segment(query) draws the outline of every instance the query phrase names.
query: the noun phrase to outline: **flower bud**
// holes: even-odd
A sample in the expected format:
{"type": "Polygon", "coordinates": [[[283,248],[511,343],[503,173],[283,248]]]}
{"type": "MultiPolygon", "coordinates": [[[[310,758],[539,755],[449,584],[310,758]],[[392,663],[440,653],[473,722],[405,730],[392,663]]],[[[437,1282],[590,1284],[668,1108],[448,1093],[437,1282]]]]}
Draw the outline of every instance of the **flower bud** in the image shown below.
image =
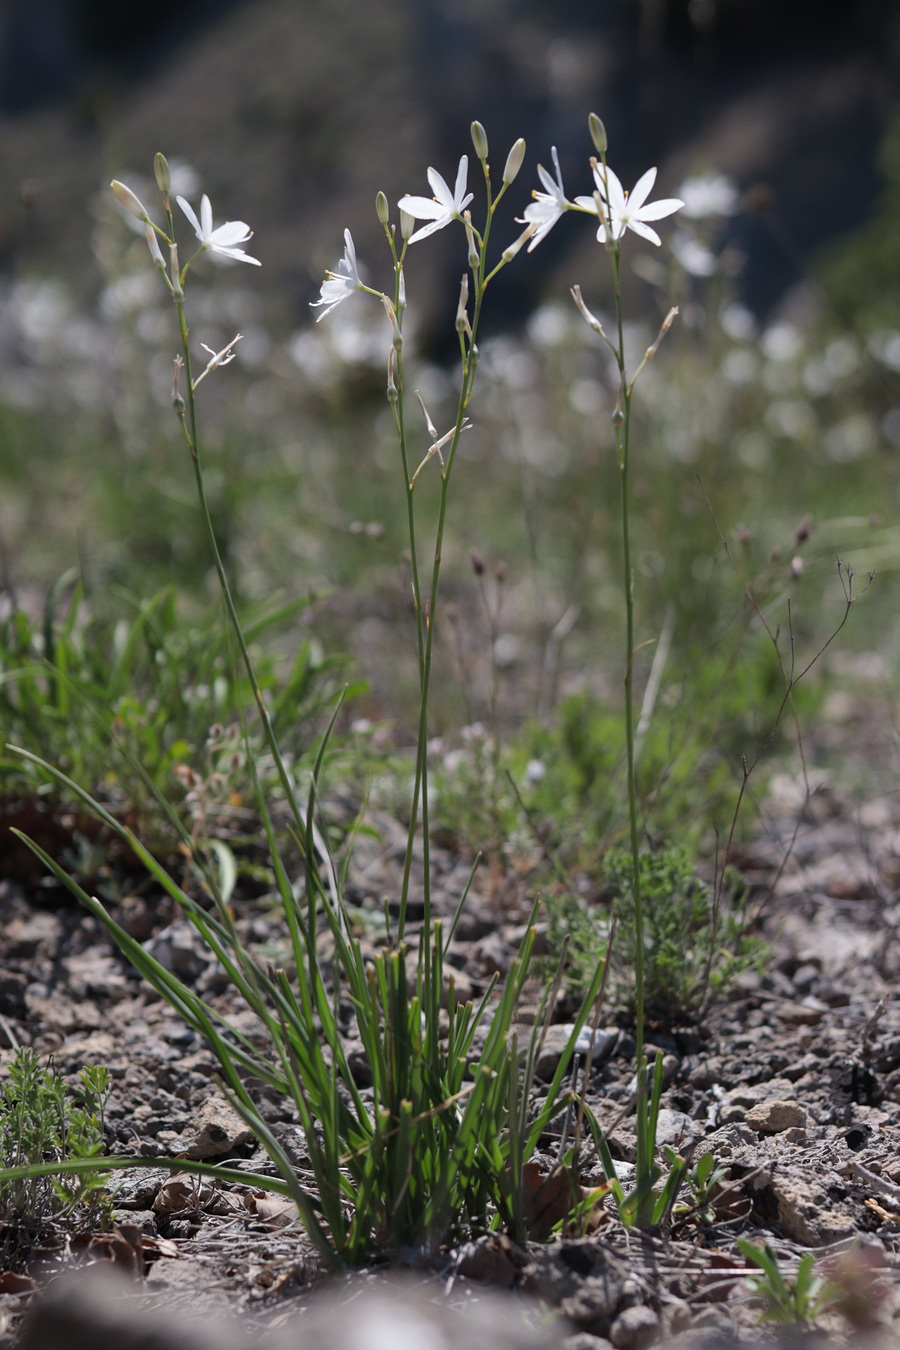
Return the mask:
{"type": "Polygon", "coordinates": [[[592,112],[589,116],[589,129],[594,144],[599,155],[603,156],[607,153],[608,143],[607,136],[604,124],[598,115],[592,112]]]}
{"type": "Polygon", "coordinates": [[[392,331],[392,345],[398,352],[402,347],[403,339],[399,325],[397,315],[393,305],[390,300],[386,295],[382,295],[381,298],[386,315],[391,325],[392,331]]]}
{"type": "Polygon", "coordinates": [[[171,188],[171,176],[168,163],[164,155],[158,152],[154,158],[154,173],[157,185],[159,189],[164,195],[168,195],[171,188]]]}
{"type": "Polygon", "coordinates": [[[124,209],[137,219],[145,223],[149,223],[150,218],[144,206],[134,192],[123,183],[117,180],[113,180],[110,186],[117,200],[124,209]]]}
{"type": "Polygon", "coordinates": [[[486,133],[482,124],[477,120],[472,122],[471,127],[471,134],[474,148],[477,156],[481,161],[485,161],[488,156],[488,142],[486,133]]]}
{"type": "Polygon", "coordinates": [[[474,271],[478,268],[479,262],[479,254],[475,239],[473,228],[471,222],[471,215],[469,211],[465,211],[463,218],[467,240],[468,255],[467,260],[469,267],[474,271]]]}
{"type": "Polygon", "coordinates": [[[502,182],[507,185],[512,183],[517,176],[523,164],[526,147],[524,138],[519,138],[510,149],[503,173],[502,182]]]}
{"type": "Polygon", "coordinates": [[[408,241],[415,227],[416,221],[415,217],[402,209],[400,210],[400,222],[401,236],[404,242],[408,241]]]}
{"type": "Polygon", "coordinates": [[[504,263],[510,262],[519,252],[526,242],[530,240],[534,234],[537,227],[533,224],[529,224],[526,228],[514,242],[504,250],[501,256],[504,263]]]}
{"type": "Polygon", "coordinates": [[[379,191],[376,196],[376,213],[379,221],[382,225],[387,226],[389,219],[389,206],[387,197],[383,191],[379,191]]]}
{"type": "Polygon", "coordinates": [[[461,280],[460,295],[455,325],[458,332],[466,332],[471,333],[467,311],[469,295],[469,285],[468,276],[464,274],[461,280]]]}
{"type": "Polygon", "coordinates": [[[149,224],[145,228],[145,233],[148,246],[153,261],[159,270],[164,274],[166,270],[166,263],[159,246],[155,231],[149,224]]]}

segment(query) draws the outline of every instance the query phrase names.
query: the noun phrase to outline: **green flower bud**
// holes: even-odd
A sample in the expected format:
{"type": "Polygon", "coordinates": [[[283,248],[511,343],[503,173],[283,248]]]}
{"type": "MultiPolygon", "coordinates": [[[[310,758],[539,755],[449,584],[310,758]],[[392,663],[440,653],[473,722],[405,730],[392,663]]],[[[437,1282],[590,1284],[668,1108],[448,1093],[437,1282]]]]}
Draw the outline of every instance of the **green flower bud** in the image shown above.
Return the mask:
{"type": "Polygon", "coordinates": [[[168,195],[171,188],[171,176],[168,163],[164,155],[158,152],[154,158],[154,173],[157,185],[159,189],[164,195],[168,195]]]}
{"type": "Polygon", "coordinates": [[[485,161],[488,156],[488,142],[486,133],[482,124],[477,120],[472,122],[471,127],[471,134],[474,147],[477,156],[481,161],[485,161]]]}
{"type": "Polygon", "coordinates": [[[383,191],[379,191],[376,196],[376,213],[379,221],[382,225],[387,226],[389,219],[389,205],[387,197],[383,191]]]}
{"type": "Polygon", "coordinates": [[[519,138],[510,149],[504,170],[502,180],[504,184],[511,184],[517,176],[523,164],[526,147],[524,138],[519,138]]]}
{"type": "Polygon", "coordinates": [[[606,154],[608,146],[607,136],[604,124],[598,115],[592,112],[589,116],[589,130],[598,154],[602,156],[606,154]]]}

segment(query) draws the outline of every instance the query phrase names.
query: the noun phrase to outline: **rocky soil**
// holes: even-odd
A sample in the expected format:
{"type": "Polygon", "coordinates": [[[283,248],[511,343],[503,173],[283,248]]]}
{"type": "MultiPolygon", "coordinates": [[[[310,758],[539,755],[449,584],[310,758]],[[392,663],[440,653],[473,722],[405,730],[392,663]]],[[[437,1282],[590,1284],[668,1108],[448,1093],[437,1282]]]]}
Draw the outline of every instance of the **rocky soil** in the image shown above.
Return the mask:
{"type": "MultiPolygon", "coordinates": [[[[69,1076],[87,1063],[106,1063],[114,1080],[108,1115],[109,1149],[147,1159],[120,1177],[112,1231],[46,1231],[27,1249],[7,1238],[0,1275],[0,1346],[44,1350],[64,1344],[186,1350],[371,1344],[399,1336],[409,1347],[477,1345],[605,1350],[654,1344],[754,1343],[764,1333],[737,1237],[769,1242],[788,1273],[809,1250],[840,1291],[816,1329],[839,1342],[862,1333],[900,1334],[900,956],[900,802],[889,796],[851,802],[823,782],[808,801],[786,779],[775,784],[765,831],[738,861],[759,899],[771,954],[763,973],[746,975],[700,1027],[652,1027],[652,1042],[665,1054],[666,1084],[659,1142],[696,1157],[709,1151],[729,1173],[708,1213],[684,1210],[666,1232],[634,1233],[602,1209],[590,1236],[517,1245],[495,1236],[426,1258],[416,1253],[345,1282],[326,1280],[301,1229],[284,1206],[248,1186],[221,1189],[152,1165],[156,1154],[217,1159],[257,1172],[263,1156],[217,1090],[212,1055],[137,978],[90,917],[22,869],[19,855],[6,851],[0,902],[0,1062],[7,1065],[17,1045],[31,1045],[69,1076]],[[123,1284],[90,1286],[113,1271],[123,1284]],[[402,1265],[406,1284],[392,1283],[402,1265]]],[[[132,932],[224,1010],[233,1006],[230,990],[186,927],[154,893],[137,888],[120,912],[132,932]]],[[[624,1178],[634,1155],[630,1092],[634,1045],[626,1024],[610,1010],[587,1097],[606,1128],[624,1178]]],[[[513,893],[499,903],[475,894],[453,959],[474,991],[510,959],[524,916],[513,893]]],[[[358,899],[386,894],[398,864],[390,824],[384,821],[380,840],[362,840],[349,880],[358,899]]],[[[248,901],[241,920],[247,940],[278,945],[277,924],[265,908],[248,901]]],[[[280,1100],[263,1104],[272,1129],[296,1140],[296,1123],[280,1100]]],[[[566,1035],[551,1026],[539,1070],[547,1078],[554,1070],[566,1035]]],[[[459,894],[461,863],[448,854],[437,859],[447,897],[459,894]]],[[[597,1161],[585,1152],[582,1181],[599,1180],[597,1161]]],[[[559,1139],[546,1137],[540,1162],[553,1164],[559,1139]]]]}

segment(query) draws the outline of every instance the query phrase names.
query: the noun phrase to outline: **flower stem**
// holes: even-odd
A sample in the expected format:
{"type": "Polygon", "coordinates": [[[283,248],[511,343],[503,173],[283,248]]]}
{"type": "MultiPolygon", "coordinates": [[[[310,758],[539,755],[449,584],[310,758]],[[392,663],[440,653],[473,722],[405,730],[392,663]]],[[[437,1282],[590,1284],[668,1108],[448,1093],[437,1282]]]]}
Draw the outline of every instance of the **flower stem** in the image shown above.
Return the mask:
{"type": "MultiPolygon", "coordinates": [[[[631,548],[630,494],[629,486],[631,410],[634,382],[628,380],[625,363],[623,312],[621,292],[620,251],[617,244],[610,251],[614,282],[617,329],[616,360],[619,372],[619,389],[617,405],[613,416],[618,466],[620,474],[622,550],[625,609],[625,661],[624,694],[626,756],[626,783],[631,861],[632,897],[635,944],[635,1024],[637,1092],[637,1184],[649,1175],[654,1165],[654,1148],[647,1095],[648,1080],[645,1059],[644,955],[644,918],[640,866],[635,744],[634,694],[634,581],[631,548]]],[[[639,1225],[653,1199],[648,1186],[646,1199],[639,1206],[638,1219],[639,1225]]]]}

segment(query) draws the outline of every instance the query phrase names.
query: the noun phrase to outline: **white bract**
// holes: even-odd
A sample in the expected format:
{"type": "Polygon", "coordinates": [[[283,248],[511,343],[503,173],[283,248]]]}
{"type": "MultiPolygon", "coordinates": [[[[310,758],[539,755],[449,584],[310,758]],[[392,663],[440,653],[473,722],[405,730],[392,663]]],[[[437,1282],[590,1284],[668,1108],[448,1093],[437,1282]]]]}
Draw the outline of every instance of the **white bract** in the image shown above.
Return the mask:
{"type": "Polygon", "coordinates": [[[326,272],[326,280],[321,284],[320,297],[317,301],[311,303],[311,307],[327,306],[317,318],[317,322],[324,318],[338,305],[356,290],[362,289],[362,284],[359,274],[355,248],[349,228],[344,230],[345,245],[344,255],[337,265],[337,270],[326,272]]]}
{"type": "Polygon", "coordinates": [[[443,228],[453,220],[463,220],[462,212],[472,199],[474,194],[466,191],[468,160],[464,154],[460,160],[454,189],[452,193],[444,178],[431,166],[427,171],[428,180],[434,194],[433,199],[416,196],[404,196],[398,203],[399,209],[418,220],[426,220],[430,222],[409,237],[410,244],[420,240],[443,228]]]}
{"type": "Polygon", "coordinates": [[[212,209],[208,196],[204,194],[201,199],[199,220],[187,200],[181,196],[177,196],[178,203],[191,224],[204,250],[227,259],[243,261],[255,265],[261,265],[258,260],[245,253],[240,246],[249,241],[253,233],[245,223],[240,221],[227,222],[217,228],[213,227],[212,209]]]}
{"type": "Polygon", "coordinates": [[[593,197],[576,197],[576,206],[600,216],[601,223],[596,236],[600,242],[618,242],[628,229],[658,246],[662,243],[659,237],[645,222],[664,218],[681,208],[684,203],[676,198],[647,203],[647,199],[653,187],[657,172],[655,167],[645,172],[630,193],[623,189],[621,182],[611,168],[601,163],[596,163],[593,170],[597,190],[593,197]]]}
{"type": "Polygon", "coordinates": [[[519,222],[534,227],[534,233],[528,248],[529,253],[543,240],[564,212],[573,205],[567,201],[563,187],[557,149],[553,146],[551,152],[556,173],[556,180],[539,164],[538,173],[546,191],[533,190],[534,201],[527,206],[519,222]]]}

